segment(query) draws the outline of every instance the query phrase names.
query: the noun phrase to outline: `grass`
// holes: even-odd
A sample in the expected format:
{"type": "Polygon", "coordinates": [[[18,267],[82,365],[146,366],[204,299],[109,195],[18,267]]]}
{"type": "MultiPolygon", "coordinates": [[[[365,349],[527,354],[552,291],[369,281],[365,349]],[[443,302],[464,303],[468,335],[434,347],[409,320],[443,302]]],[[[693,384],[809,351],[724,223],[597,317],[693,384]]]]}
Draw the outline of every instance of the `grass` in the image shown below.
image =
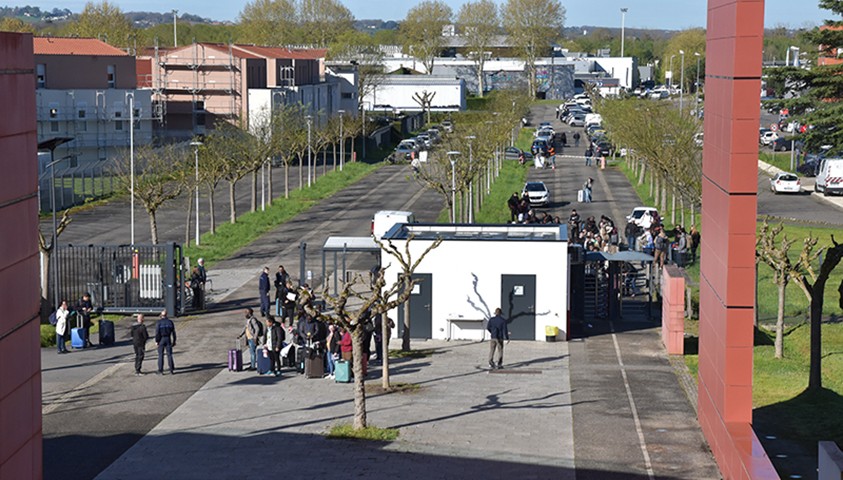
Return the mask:
{"type": "Polygon", "coordinates": [[[788,172],[795,170],[791,168],[791,152],[774,152],[771,150],[764,147],[759,147],[759,159],[764,162],[788,172]]]}
{"type": "Polygon", "coordinates": [[[184,256],[192,258],[203,257],[209,266],[232,255],[236,251],[248,245],[265,233],[305,211],[315,204],[365,177],[384,165],[383,163],[373,164],[356,162],[345,164],[343,172],[333,171],[322,177],[310,188],[291,190],[289,199],[276,198],[265,211],[248,212],[239,216],[235,224],[225,223],[218,226],[215,234],[205,233],[201,238],[201,246],[190,245],[184,249],[184,256]]]}
{"type": "Polygon", "coordinates": [[[332,427],[327,436],[333,439],[351,439],[386,442],[391,442],[397,439],[399,435],[398,429],[382,428],[371,426],[358,430],[353,429],[352,425],[348,424],[340,424],[332,427]]]}
{"type": "Polygon", "coordinates": [[[435,349],[423,349],[406,351],[398,349],[389,349],[389,358],[415,358],[413,359],[430,357],[435,353],[435,349]]]}

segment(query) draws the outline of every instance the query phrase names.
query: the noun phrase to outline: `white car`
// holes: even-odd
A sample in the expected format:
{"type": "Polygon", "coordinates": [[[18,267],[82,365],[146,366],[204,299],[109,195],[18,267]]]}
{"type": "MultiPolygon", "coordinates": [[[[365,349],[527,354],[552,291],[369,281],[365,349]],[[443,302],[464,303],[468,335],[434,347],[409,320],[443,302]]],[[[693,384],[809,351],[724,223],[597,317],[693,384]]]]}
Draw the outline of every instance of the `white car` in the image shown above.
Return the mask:
{"type": "Polygon", "coordinates": [[[760,143],[763,145],[769,145],[775,141],[778,137],[777,133],[773,131],[765,131],[760,137],[760,143]]]}
{"type": "Polygon", "coordinates": [[[653,207],[648,207],[642,206],[634,208],[631,214],[626,217],[627,222],[637,225],[645,229],[649,229],[653,224],[655,218],[658,217],[658,210],[653,207]]]}
{"type": "Polygon", "coordinates": [[[801,189],[801,183],[796,174],[784,172],[780,172],[770,179],[770,183],[771,191],[777,194],[780,193],[800,193],[801,189]]]}
{"type": "Polygon", "coordinates": [[[522,198],[525,194],[527,195],[531,206],[535,205],[544,206],[550,204],[550,193],[543,181],[538,181],[534,182],[527,182],[522,191],[522,198]]]}

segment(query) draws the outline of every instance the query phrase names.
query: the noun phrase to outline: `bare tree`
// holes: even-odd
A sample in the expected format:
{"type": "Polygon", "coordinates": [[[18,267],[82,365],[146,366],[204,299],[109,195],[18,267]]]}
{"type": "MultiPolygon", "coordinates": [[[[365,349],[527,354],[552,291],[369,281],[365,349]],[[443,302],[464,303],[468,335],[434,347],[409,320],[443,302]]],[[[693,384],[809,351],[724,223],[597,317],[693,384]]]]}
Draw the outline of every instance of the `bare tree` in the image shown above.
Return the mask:
{"type": "Polygon", "coordinates": [[[468,51],[468,57],[474,60],[478,84],[478,96],[483,98],[484,90],[484,75],[483,71],[485,66],[487,50],[492,46],[492,42],[496,35],[500,33],[500,18],[497,5],[491,0],[478,0],[463,4],[457,16],[457,21],[462,30],[461,34],[465,41],[465,47],[468,51]]]}
{"type": "Polygon", "coordinates": [[[527,71],[530,97],[535,97],[537,89],[536,74],[536,61],[542,55],[548,53],[552,43],[561,37],[565,18],[565,9],[559,0],[507,0],[502,9],[503,22],[511,40],[520,50],[520,55],[524,60],[527,71]]]}
{"type": "Polygon", "coordinates": [[[214,195],[219,183],[225,178],[226,159],[230,154],[228,141],[224,130],[216,130],[216,129],[206,136],[203,145],[200,149],[201,160],[200,165],[200,182],[204,184],[208,190],[208,204],[210,216],[210,224],[209,233],[214,234],[216,230],[215,203],[214,195]]]}
{"type": "Polygon", "coordinates": [[[414,101],[418,104],[427,115],[427,123],[430,123],[430,112],[433,99],[437,93],[434,91],[429,93],[426,89],[421,92],[415,92],[412,97],[414,101]]]}
{"type": "MultiPolygon", "coordinates": [[[[39,227],[38,234],[38,244],[41,257],[41,273],[40,277],[41,283],[41,312],[43,321],[50,309],[51,302],[48,298],[50,273],[50,263],[52,254],[55,250],[55,246],[52,241],[52,235],[50,235],[50,242],[48,243],[47,239],[39,227]]],[[[71,212],[72,214],[72,207],[63,211],[61,218],[56,224],[55,231],[55,238],[58,239],[63,232],[72,221],[71,212]]],[[[58,304],[52,307],[57,308],[58,304]]]]}
{"type": "Polygon", "coordinates": [[[432,74],[435,57],[441,54],[444,43],[444,38],[442,34],[443,27],[451,22],[452,14],[451,8],[441,0],[424,0],[409,10],[406,17],[400,26],[400,30],[405,40],[405,45],[411,55],[420,60],[428,75],[432,74]]]}

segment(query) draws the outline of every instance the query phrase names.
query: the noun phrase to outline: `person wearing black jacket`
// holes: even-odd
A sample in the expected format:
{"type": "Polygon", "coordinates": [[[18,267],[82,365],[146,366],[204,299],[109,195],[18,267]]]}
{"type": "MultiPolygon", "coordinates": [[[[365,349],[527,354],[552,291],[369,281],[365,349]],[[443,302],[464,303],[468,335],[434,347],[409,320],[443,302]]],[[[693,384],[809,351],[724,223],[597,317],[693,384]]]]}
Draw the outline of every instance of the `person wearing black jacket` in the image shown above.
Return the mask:
{"type": "Polygon", "coordinates": [[[172,349],[176,344],[176,335],[174,323],[166,316],[166,311],[162,311],[159,319],[156,325],[156,329],[155,340],[158,351],[158,366],[157,375],[163,375],[163,366],[164,354],[166,353],[168,357],[170,374],[174,374],[174,362],[172,354],[172,349]]]}
{"type": "Polygon", "coordinates": [[[266,317],[269,313],[269,294],[270,288],[269,271],[269,267],[264,267],[259,279],[260,312],[262,317],[266,317]]]}
{"type": "Polygon", "coordinates": [[[509,340],[509,335],[507,322],[502,316],[502,309],[496,308],[494,317],[490,318],[488,322],[487,329],[491,335],[490,341],[489,364],[492,369],[503,369],[502,364],[504,344],[504,340],[509,340]]]}
{"type": "Polygon", "coordinates": [[[280,353],[285,336],[284,331],[276,321],[272,315],[268,315],[265,322],[267,330],[264,347],[270,359],[270,367],[267,373],[277,376],[281,374],[281,370],[280,353]]]}
{"type": "Polygon", "coordinates": [[[274,286],[276,290],[275,292],[276,306],[276,316],[282,317],[282,323],[283,321],[283,305],[287,291],[287,284],[289,280],[289,276],[283,265],[279,265],[278,270],[275,275],[274,286]]]}
{"type": "Polygon", "coordinates": [[[84,330],[84,337],[85,347],[91,347],[92,345],[90,341],[90,331],[92,324],[91,317],[91,313],[93,310],[90,294],[86,292],[79,301],[76,308],[77,314],[80,315],[82,322],[82,327],[84,330]]]}
{"type": "Polygon", "coordinates": [[[144,314],[137,314],[137,322],[131,326],[131,335],[135,356],[135,376],[140,376],[144,375],[142,371],[142,365],[145,355],[145,347],[146,343],[149,338],[148,330],[144,324],[144,314]]]}
{"type": "Polygon", "coordinates": [[[297,293],[291,281],[287,279],[284,297],[282,301],[283,313],[281,321],[282,324],[288,323],[289,327],[293,327],[296,311],[297,293]]]}

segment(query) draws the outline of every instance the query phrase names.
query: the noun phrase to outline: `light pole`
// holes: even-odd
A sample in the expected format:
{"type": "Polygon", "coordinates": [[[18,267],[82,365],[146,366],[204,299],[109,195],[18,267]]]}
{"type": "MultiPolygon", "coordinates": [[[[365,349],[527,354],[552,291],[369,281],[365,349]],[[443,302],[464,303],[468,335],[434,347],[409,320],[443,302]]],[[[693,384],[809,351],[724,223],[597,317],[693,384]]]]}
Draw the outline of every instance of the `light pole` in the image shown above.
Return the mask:
{"type": "Polygon", "coordinates": [[[308,167],[307,174],[308,178],[307,185],[309,188],[311,185],[311,166],[312,162],[311,147],[311,136],[312,116],[307,114],[306,118],[307,126],[308,156],[308,167]]]}
{"type": "Polygon", "coordinates": [[[135,206],[134,205],[135,200],[134,193],[134,120],[134,92],[127,92],[126,97],[129,102],[130,127],[129,131],[130,139],[130,245],[134,246],[135,242],[134,215],[135,206]]]}
{"type": "Polygon", "coordinates": [[[685,54],[684,50],[680,50],[681,60],[680,84],[680,103],[679,110],[681,115],[683,111],[684,86],[684,66],[685,54]]]}
{"type": "Polygon", "coordinates": [[[625,16],[628,10],[629,9],[625,7],[620,9],[620,10],[622,14],[621,37],[621,57],[624,57],[625,37],[625,16]]]}
{"type": "Polygon", "coordinates": [[[669,64],[670,78],[669,90],[672,90],[673,82],[673,59],[676,55],[674,54],[670,56],[669,64]]]}
{"type": "Polygon", "coordinates": [[[342,108],[336,112],[340,115],[340,171],[343,171],[344,159],[344,146],[345,142],[344,142],[343,119],[345,112],[342,108]]]}
{"type": "MultiPolygon", "coordinates": [[[[51,247],[51,256],[56,253],[57,235],[56,204],[55,206],[55,186],[54,165],[65,158],[52,161],[47,165],[50,169],[50,179],[51,193],[50,197],[52,214],[52,219],[53,227],[51,247]]],[[[55,258],[53,258],[49,265],[52,275],[52,281],[54,308],[58,308],[58,295],[59,295],[57,283],[58,283],[55,264],[55,258]]],[[[53,158],[54,152],[54,147],[51,151],[51,159],[53,158]]]]}
{"type": "Polygon", "coordinates": [[[455,194],[456,190],[455,177],[455,168],[456,160],[455,156],[461,153],[458,151],[448,151],[447,154],[449,158],[452,168],[452,177],[451,200],[452,200],[451,207],[451,218],[452,224],[456,224],[456,213],[455,194]]]}
{"type": "Polygon", "coordinates": [[[473,174],[472,170],[473,164],[473,147],[472,143],[475,138],[477,138],[473,134],[464,138],[469,141],[469,171],[468,169],[469,177],[468,207],[468,223],[473,223],[474,219],[473,212],[474,208],[473,191],[473,174]]]}
{"type": "Polygon", "coordinates": [[[199,207],[199,165],[198,148],[204,144],[198,141],[194,141],[189,144],[194,147],[195,165],[195,210],[196,208],[195,217],[195,242],[196,246],[200,246],[200,238],[199,207]]]}
{"type": "Polygon", "coordinates": [[[693,53],[697,58],[696,74],[695,93],[695,103],[694,110],[699,110],[699,100],[700,78],[700,66],[701,54],[698,52],[693,53]]]}
{"type": "Polygon", "coordinates": [[[173,17],[173,21],[174,41],[174,48],[177,47],[177,16],[178,10],[174,9],[172,11],[173,17]]]}

